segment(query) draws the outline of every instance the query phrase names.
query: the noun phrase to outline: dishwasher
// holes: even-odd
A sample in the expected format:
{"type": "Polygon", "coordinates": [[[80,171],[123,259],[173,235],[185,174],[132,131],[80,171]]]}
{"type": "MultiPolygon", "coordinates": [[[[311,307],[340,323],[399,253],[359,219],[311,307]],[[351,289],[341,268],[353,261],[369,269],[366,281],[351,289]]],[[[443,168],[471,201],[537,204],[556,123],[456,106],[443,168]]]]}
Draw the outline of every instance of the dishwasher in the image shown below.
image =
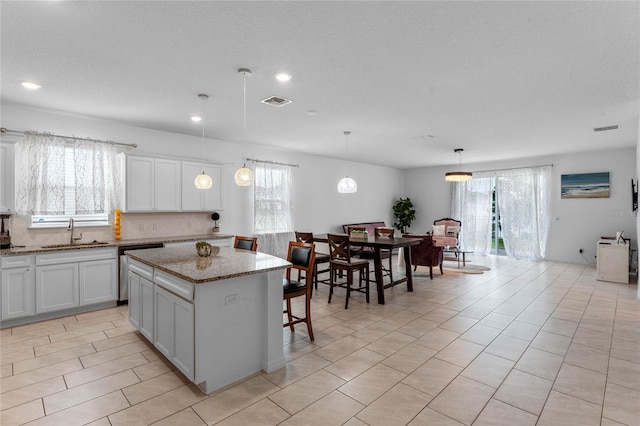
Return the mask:
{"type": "Polygon", "coordinates": [[[128,258],[124,253],[128,251],[155,248],[160,248],[164,247],[163,243],[147,243],[149,244],[125,245],[118,246],[119,265],[118,278],[119,276],[118,293],[118,298],[117,305],[128,304],[128,258]]]}

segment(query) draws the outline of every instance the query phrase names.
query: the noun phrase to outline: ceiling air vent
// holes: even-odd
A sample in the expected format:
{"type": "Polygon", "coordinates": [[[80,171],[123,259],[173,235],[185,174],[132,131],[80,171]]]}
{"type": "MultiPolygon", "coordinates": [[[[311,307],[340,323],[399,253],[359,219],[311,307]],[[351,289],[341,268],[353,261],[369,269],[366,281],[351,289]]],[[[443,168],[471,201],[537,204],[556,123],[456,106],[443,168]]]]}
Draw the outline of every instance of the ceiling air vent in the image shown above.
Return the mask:
{"type": "Polygon", "coordinates": [[[617,125],[612,125],[610,126],[594,128],[594,131],[597,132],[604,131],[615,130],[619,128],[619,126],[617,125]]]}
{"type": "Polygon", "coordinates": [[[281,107],[288,104],[292,102],[293,101],[280,97],[276,96],[272,96],[270,97],[265,99],[260,102],[273,106],[277,107],[281,107]]]}

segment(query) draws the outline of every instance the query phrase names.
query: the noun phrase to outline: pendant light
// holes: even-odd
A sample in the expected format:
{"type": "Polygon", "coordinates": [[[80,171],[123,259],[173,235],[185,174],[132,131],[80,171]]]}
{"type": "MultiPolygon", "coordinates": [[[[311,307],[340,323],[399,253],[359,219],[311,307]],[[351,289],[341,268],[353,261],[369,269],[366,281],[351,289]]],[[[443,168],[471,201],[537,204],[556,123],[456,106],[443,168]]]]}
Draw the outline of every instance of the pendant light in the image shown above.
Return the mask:
{"type": "MultiPolygon", "coordinates": [[[[339,181],[337,185],[337,189],[339,193],[353,193],[357,192],[357,183],[351,178],[347,175],[339,181]]],[[[348,142],[349,136],[351,132],[349,131],[344,131],[346,142],[346,150],[347,156],[349,151],[348,146],[348,142]]]]}
{"type": "MultiPolygon", "coordinates": [[[[246,163],[243,163],[243,166],[236,171],[234,176],[235,182],[237,186],[251,186],[254,181],[254,174],[250,169],[246,167],[246,163]]],[[[251,76],[251,71],[246,68],[240,68],[237,73],[243,74],[243,151],[244,149],[244,144],[246,140],[246,80],[248,76],[251,76]]]]}
{"type": "MultiPolygon", "coordinates": [[[[459,182],[468,181],[472,179],[472,172],[455,171],[453,172],[447,172],[445,175],[445,180],[452,182],[459,182]]],[[[455,153],[459,154],[459,169],[461,169],[461,155],[464,150],[462,148],[453,149],[455,153]]]]}
{"type": "Polygon", "coordinates": [[[204,121],[204,102],[210,97],[205,94],[199,94],[198,96],[202,101],[202,113],[201,117],[202,127],[202,166],[203,170],[201,174],[197,175],[194,180],[196,188],[201,189],[210,189],[212,186],[212,178],[205,173],[204,168],[204,121]]]}

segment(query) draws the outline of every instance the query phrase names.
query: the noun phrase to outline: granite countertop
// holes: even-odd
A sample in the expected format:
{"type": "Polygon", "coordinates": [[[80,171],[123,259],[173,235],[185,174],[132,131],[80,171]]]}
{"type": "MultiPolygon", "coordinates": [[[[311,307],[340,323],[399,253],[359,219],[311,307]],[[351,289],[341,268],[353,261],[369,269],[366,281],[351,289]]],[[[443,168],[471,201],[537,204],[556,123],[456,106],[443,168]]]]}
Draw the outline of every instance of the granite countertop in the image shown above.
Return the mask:
{"type": "Polygon", "coordinates": [[[138,239],[102,241],[100,242],[80,242],[73,245],[60,244],[56,245],[38,245],[19,247],[15,247],[0,250],[0,256],[19,255],[23,255],[54,251],[88,249],[142,245],[154,243],[171,243],[193,241],[210,241],[218,239],[222,239],[233,238],[233,235],[223,234],[203,234],[199,235],[180,236],[170,237],[153,237],[138,239]]]}
{"type": "Polygon", "coordinates": [[[291,263],[283,259],[263,253],[236,249],[231,247],[219,247],[217,254],[207,257],[199,257],[196,252],[195,247],[178,247],[174,248],[161,248],[136,250],[127,253],[131,258],[168,273],[191,283],[199,284],[242,276],[289,268],[291,263]]]}

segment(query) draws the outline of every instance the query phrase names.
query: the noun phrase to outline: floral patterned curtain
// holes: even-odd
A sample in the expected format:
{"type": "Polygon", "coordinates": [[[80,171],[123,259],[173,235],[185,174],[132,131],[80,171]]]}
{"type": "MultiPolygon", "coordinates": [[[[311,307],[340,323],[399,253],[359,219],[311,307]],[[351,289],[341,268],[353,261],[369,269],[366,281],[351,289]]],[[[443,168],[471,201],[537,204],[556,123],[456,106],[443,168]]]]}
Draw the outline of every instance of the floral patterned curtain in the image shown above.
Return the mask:
{"type": "Polygon", "coordinates": [[[16,209],[19,214],[58,215],[90,214],[107,213],[120,205],[122,189],[121,174],[121,163],[113,143],[91,141],[62,137],[45,133],[25,132],[25,136],[16,146],[16,209]]]}

